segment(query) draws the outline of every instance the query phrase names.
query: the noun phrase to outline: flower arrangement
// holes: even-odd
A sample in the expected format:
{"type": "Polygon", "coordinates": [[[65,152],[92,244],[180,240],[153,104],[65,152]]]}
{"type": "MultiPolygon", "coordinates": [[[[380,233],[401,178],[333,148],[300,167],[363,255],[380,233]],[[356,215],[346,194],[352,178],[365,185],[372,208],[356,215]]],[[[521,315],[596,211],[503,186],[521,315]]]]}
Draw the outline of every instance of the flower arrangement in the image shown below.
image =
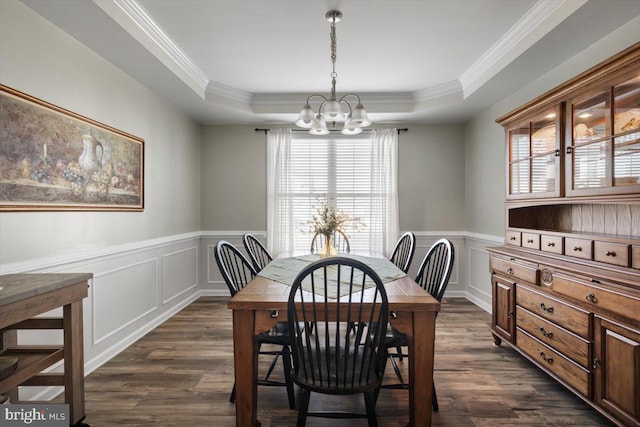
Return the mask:
{"type": "Polygon", "coordinates": [[[311,220],[307,221],[309,229],[312,233],[318,233],[330,238],[336,231],[346,232],[347,225],[350,224],[353,229],[357,229],[365,225],[359,217],[352,217],[341,209],[329,207],[326,197],[321,199],[316,211],[311,220]]]}

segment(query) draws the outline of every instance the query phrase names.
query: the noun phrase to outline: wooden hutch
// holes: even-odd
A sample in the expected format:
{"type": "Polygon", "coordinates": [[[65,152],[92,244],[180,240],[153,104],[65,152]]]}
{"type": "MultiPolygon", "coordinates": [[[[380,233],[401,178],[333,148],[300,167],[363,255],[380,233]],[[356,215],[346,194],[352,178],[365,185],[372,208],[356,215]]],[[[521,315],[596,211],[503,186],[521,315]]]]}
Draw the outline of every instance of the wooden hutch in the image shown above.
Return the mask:
{"type": "Polygon", "coordinates": [[[489,248],[492,283],[492,331],[496,345],[504,341],[616,424],[630,426],[640,426],[640,42],[497,120],[506,131],[506,229],[504,246],[489,248]]]}

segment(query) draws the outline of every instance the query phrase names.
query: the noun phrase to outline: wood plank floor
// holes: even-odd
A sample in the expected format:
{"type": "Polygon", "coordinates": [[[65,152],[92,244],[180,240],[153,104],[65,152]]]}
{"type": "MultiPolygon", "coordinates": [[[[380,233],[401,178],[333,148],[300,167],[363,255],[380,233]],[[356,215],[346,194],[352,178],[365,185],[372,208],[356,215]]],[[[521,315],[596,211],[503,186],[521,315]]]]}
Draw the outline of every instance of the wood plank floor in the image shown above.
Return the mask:
{"type": "MultiPolygon", "coordinates": [[[[226,309],[227,298],[204,297],[199,299],[88,376],[86,380],[86,421],[94,427],[127,426],[235,426],[234,405],[227,402],[233,383],[232,313],[226,309]]],[[[489,329],[490,315],[464,299],[445,299],[437,321],[435,379],[441,411],[433,416],[433,426],[609,426],[607,420],[507,346],[495,347],[489,329]]],[[[263,426],[295,426],[296,412],[289,410],[285,390],[281,387],[259,387],[259,418],[263,426]]],[[[408,405],[407,392],[402,390],[383,390],[378,401],[377,412],[380,426],[404,426],[408,420],[408,405]]],[[[360,396],[334,398],[312,394],[310,410],[326,407],[365,412],[363,400],[360,396]]],[[[331,420],[309,417],[307,426],[366,426],[366,420],[331,420]]],[[[281,378],[282,368],[279,362],[273,375],[281,378]]],[[[260,368],[265,370],[269,361],[261,358],[260,368]]],[[[390,380],[394,380],[392,368],[388,366],[387,373],[390,380]]]]}

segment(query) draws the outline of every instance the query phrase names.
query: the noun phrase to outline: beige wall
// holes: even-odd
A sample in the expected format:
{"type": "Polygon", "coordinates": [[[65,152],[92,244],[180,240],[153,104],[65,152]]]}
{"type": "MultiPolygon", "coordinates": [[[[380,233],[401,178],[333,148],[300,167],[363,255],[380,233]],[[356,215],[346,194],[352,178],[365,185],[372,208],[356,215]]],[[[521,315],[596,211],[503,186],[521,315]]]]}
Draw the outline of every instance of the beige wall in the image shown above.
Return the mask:
{"type": "Polygon", "coordinates": [[[505,162],[504,135],[502,127],[494,122],[497,118],[559,85],[611,56],[640,41],[640,16],[592,45],[583,51],[491,107],[472,119],[466,126],[466,178],[465,182],[466,192],[466,231],[490,235],[504,235],[505,217],[503,205],[505,194],[505,162]]]}
{"type": "Polygon", "coordinates": [[[254,132],[255,126],[206,126],[203,131],[202,154],[202,201],[201,226],[202,230],[266,230],[266,138],[263,132],[254,132]]]}
{"type": "MultiPolygon", "coordinates": [[[[401,230],[426,231],[464,230],[464,127],[460,125],[427,125],[403,124],[396,127],[408,127],[410,131],[401,133],[399,137],[399,213],[401,230]]],[[[239,125],[230,126],[207,126],[203,132],[202,165],[202,230],[266,230],[266,136],[261,132],[254,132],[254,126],[239,125]]]]}
{"type": "Polygon", "coordinates": [[[2,0],[0,4],[0,81],[4,84],[42,99],[145,139],[145,168],[146,192],[144,212],[131,213],[115,212],[29,212],[0,214],[0,264],[68,254],[117,244],[121,244],[200,230],[200,128],[169,103],[60,30],[18,1],[2,0]]]}

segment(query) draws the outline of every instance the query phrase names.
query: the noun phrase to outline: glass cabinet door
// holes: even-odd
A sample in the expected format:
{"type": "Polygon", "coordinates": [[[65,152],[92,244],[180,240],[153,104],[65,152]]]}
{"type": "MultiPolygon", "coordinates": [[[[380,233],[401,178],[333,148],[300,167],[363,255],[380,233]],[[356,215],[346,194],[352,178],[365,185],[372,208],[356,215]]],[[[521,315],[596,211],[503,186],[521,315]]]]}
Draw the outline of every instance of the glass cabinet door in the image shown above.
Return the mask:
{"type": "Polygon", "coordinates": [[[559,107],[548,110],[537,116],[531,121],[515,126],[508,131],[508,154],[509,158],[507,199],[544,197],[559,197],[560,187],[557,181],[559,166],[559,139],[560,135],[558,123],[559,107]]]}
{"type": "Polygon", "coordinates": [[[604,88],[601,92],[581,100],[573,101],[568,113],[571,126],[571,138],[568,144],[568,195],[591,195],[611,193],[626,193],[638,191],[640,175],[640,75],[636,75],[621,84],[604,88]]]}
{"type": "Polygon", "coordinates": [[[613,172],[614,186],[619,187],[636,185],[640,184],[640,75],[614,87],[614,124],[613,157],[614,167],[613,172]]]}

